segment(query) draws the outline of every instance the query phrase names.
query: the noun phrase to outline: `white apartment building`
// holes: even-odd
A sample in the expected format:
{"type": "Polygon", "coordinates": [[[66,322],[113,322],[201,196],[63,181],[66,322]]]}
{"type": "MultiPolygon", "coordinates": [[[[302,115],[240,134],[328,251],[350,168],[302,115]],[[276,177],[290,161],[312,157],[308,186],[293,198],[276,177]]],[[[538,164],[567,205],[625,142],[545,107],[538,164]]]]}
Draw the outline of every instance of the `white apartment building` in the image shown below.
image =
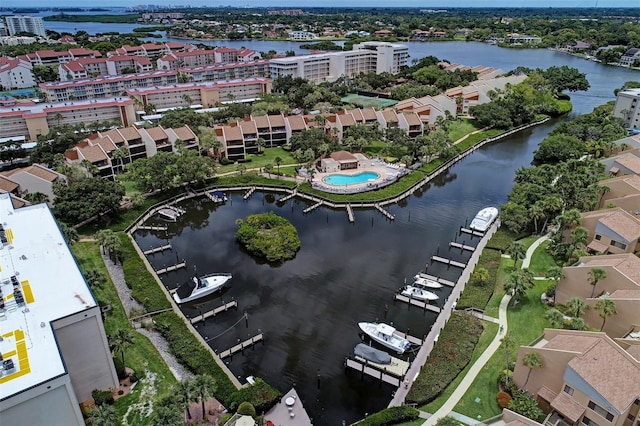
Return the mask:
{"type": "Polygon", "coordinates": [[[397,73],[402,66],[406,66],[409,55],[408,54],[408,46],[396,43],[376,42],[366,42],[355,45],[353,51],[336,52],[280,58],[270,60],[270,73],[272,78],[284,76],[300,77],[315,83],[327,81],[335,81],[342,76],[350,76],[362,73],[375,72],[379,74],[384,72],[397,73]]]}
{"type": "Polygon", "coordinates": [[[630,128],[640,128],[640,108],[638,105],[640,102],[640,89],[629,89],[619,92],[617,96],[613,114],[616,117],[622,118],[626,126],[630,128]]]}
{"type": "Polygon", "coordinates": [[[46,34],[42,18],[38,17],[24,16],[6,16],[5,20],[10,37],[16,35],[22,32],[28,32],[42,37],[46,37],[46,34]]]}
{"type": "Polygon", "coordinates": [[[0,377],[0,416],[3,425],[85,425],[79,404],[90,399],[92,390],[97,389],[107,390],[119,386],[101,317],[101,310],[83,277],[47,205],[43,204],[14,209],[10,194],[0,194],[0,289],[2,293],[0,300],[0,318],[2,322],[0,377]]]}
{"type": "Polygon", "coordinates": [[[18,59],[9,59],[5,57],[0,57],[0,86],[5,90],[11,89],[30,88],[36,85],[32,70],[32,66],[30,62],[18,59]]]}

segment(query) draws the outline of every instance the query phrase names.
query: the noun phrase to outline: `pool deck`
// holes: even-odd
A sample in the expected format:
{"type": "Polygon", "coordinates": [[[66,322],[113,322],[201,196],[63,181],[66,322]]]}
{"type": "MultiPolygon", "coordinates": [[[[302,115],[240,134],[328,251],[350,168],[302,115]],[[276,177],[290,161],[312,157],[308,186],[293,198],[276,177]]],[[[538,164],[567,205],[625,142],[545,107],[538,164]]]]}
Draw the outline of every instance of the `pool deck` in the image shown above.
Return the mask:
{"type": "Polygon", "coordinates": [[[371,166],[354,169],[341,170],[336,172],[325,173],[319,172],[313,176],[312,184],[315,188],[334,193],[353,193],[364,192],[388,185],[396,181],[398,177],[404,174],[406,169],[402,167],[383,163],[379,163],[371,166]],[[325,182],[324,179],[329,176],[338,174],[342,175],[351,176],[360,174],[366,172],[371,172],[375,173],[379,176],[375,179],[364,182],[342,185],[333,185],[325,182]]]}

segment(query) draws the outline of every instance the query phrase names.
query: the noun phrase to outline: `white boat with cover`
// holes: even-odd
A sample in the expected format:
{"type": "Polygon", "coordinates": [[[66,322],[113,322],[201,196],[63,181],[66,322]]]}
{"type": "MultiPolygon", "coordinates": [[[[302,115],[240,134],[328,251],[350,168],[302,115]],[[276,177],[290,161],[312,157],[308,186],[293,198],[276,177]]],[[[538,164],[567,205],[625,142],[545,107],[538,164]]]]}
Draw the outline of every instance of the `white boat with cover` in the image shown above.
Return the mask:
{"type": "Polygon", "coordinates": [[[444,286],[440,283],[422,276],[418,273],[414,278],[414,282],[411,286],[422,288],[427,288],[436,289],[441,288],[444,286]]]}
{"type": "Polygon", "coordinates": [[[493,207],[486,207],[479,211],[469,225],[470,229],[481,232],[485,232],[491,225],[498,216],[499,212],[497,208],[493,207]]]}
{"type": "Polygon", "coordinates": [[[173,294],[173,299],[178,303],[186,303],[206,296],[222,288],[233,276],[229,273],[214,273],[201,277],[194,277],[178,288],[173,294]]]}
{"type": "Polygon", "coordinates": [[[378,323],[360,322],[359,325],[362,331],[374,340],[382,345],[395,351],[399,354],[403,353],[411,347],[411,343],[407,340],[395,334],[396,329],[388,324],[382,323],[378,323]]]}
{"type": "Polygon", "coordinates": [[[423,288],[420,288],[416,286],[410,285],[406,285],[401,292],[401,294],[407,297],[412,298],[417,300],[428,301],[434,301],[439,299],[439,296],[423,288]]]}

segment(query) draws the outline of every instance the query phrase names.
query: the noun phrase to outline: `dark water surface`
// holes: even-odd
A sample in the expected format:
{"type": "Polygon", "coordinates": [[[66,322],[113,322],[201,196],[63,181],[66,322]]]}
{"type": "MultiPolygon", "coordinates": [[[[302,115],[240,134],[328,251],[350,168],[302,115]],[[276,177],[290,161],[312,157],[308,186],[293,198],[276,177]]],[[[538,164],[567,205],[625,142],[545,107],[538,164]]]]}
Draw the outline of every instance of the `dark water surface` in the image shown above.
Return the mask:
{"type": "MultiPolygon", "coordinates": [[[[168,233],[136,233],[136,239],[143,250],[161,245],[169,238],[174,250],[150,257],[151,264],[157,268],[175,263],[177,258],[187,260],[189,268],[160,277],[168,288],[173,288],[193,273],[230,272],[234,275],[229,289],[198,304],[185,307],[185,313],[190,316],[209,310],[232,298],[238,301],[239,309],[224,313],[197,327],[213,348],[221,351],[261,330],[265,333],[266,342],[233,357],[228,366],[242,380],[251,374],[262,378],[285,393],[294,384],[316,425],[340,425],[344,419],[347,423],[387,406],[394,389],[370,379],[360,381],[359,373],[345,372],[342,360],[360,340],[357,322],[384,320],[387,306],[386,321],[421,338],[429,331],[436,315],[401,303],[393,304],[393,292],[427,263],[430,256],[440,247],[440,254],[458,260],[465,260],[469,256],[447,250],[448,243],[462,225],[484,206],[504,203],[512,187],[515,170],[529,165],[537,145],[562,119],[558,119],[525,131],[483,148],[456,165],[419,193],[388,209],[397,219],[390,223],[374,210],[355,210],[355,224],[348,223],[346,212],[320,208],[307,215],[301,214],[307,203],[293,199],[281,205],[274,201],[280,196],[256,192],[249,201],[242,201],[242,194],[233,194],[227,205],[217,206],[205,199],[188,201],[181,205],[188,211],[177,224],[170,224],[168,233]],[[278,266],[268,265],[255,260],[241,250],[234,239],[236,219],[270,210],[289,219],[298,230],[303,245],[296,258],[278,266]],[[244,311],[249,314],[248,329],[242,317],[244,311]]],[[[593,107],[613,99],[613,89],[632,79],[640,79],[640,74],[624,69],[609,67],[545,50],[509,50],[478,43],[410,43],[412,56],[433,54],[471,65],[482,64],[508,69],[521,65],[546,67],[565,64],[577,67],[587,73],[592,87],[588,92],[572,95],[576,114],[589,112],[593,107]]],[[[435,264],[428,267],[430,273],[455,280],[460,271],[435,264]]],[[[451,289],[443,288],[438,304],[442,305],[451,289]]]]}

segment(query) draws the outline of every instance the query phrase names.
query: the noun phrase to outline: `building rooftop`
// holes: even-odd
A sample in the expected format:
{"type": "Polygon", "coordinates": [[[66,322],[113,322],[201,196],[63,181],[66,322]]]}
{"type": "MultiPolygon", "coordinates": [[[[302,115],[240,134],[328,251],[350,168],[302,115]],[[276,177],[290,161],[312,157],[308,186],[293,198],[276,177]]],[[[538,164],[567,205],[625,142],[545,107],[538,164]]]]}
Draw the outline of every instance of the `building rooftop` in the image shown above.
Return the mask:
{"type": "Polygon", "coordinates": [[[80,272],[47,205],[43,204],[28,206],[15,210],[8,194],[0,194],[0,222],[3,228],[0,232],[3,241],[0,250],[0,286],[5,306],[0,315],[2,322],[2,339],[0,349],[4,359],[13,361],[14,369],[4,370],[0,376],[1,398],[6,398],[65,373],[65,366],[58,349],[51,325],[53,321],[95,306],[95,301],[80,272]]]}
{"type": "Polygon", "coordinates": [[[640,237],[640,221],[630,214],[620,208],[614,208],[583,213],[583,218],[591,217],[592,218],[598,218],[598,222],[606,227],[629,242],[638,240],[640,237]]]}
{"type": "Polygon", "coordinates": [[[579,267],[593,268],[594,267],[604,267],[608,266],[614,268],[640,286],[640,258],[630,253],[628,254],[599,256],[581,257],[579,267]]]}

